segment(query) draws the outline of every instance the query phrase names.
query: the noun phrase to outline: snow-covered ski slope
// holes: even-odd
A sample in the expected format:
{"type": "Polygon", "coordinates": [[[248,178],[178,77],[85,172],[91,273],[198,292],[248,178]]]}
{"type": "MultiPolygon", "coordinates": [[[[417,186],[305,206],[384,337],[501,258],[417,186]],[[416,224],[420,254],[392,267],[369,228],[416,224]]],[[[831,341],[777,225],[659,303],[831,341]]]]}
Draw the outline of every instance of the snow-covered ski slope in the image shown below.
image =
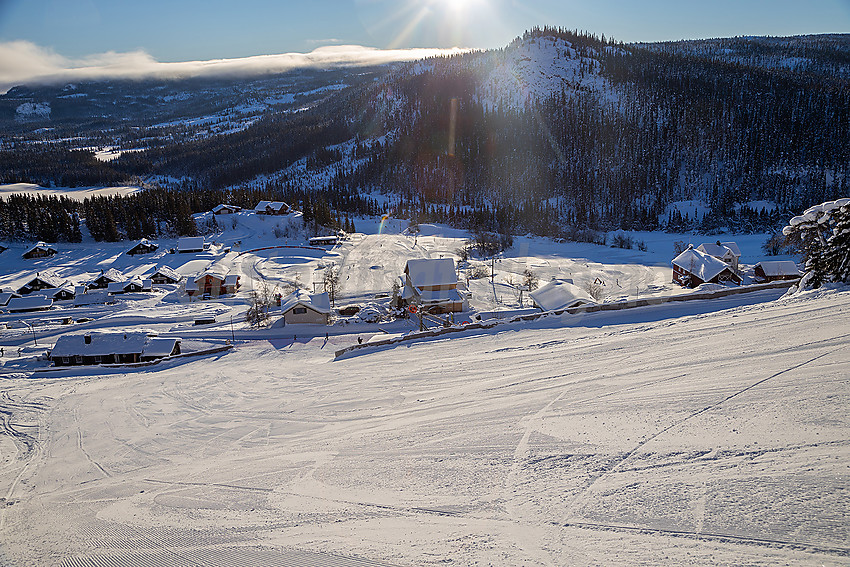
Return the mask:
{"type": "Polygon", "coordinates": [[[333,350],[354,340],[352,335],[241,343],[232,351],[185,364],[167,363],[137,371],[68,370],[62,375],[2,381],[0,408],[6,435],[0,436],[0,496],[0,558],[14,565],[368,565],[659,565],[846,565],[850,557],[848,517],[848,398],[850,394],[850,291],[832,290],[779,299],[780,290],[732,296],[706,310],[694,303],[629,310],[627,319],[566,316],[381,350],[333,362],[333,350]]]}

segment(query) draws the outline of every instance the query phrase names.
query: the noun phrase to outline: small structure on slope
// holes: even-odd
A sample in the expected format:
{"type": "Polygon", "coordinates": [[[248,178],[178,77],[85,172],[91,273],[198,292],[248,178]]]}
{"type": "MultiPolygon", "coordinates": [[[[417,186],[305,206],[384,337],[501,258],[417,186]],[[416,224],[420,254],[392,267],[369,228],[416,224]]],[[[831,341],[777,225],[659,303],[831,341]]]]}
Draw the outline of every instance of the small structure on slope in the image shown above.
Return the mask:
{"type": "Polygon", "coordinates": [[[754,275],[756,280],[760,282],[765,282],[781,280],[791,280],[801,278],[801,274],[795,262],[788,260],[782,261],[763,261],[756,264],[754,268],[754,275]]]}
{"type": "Polygon", "coordinates": [[[167,266],[160,266],[150,277],[152,283],[160,285],[163,284],[175,284],[180,282],[182,278],[175,270],[167,266]]]}
{"type": "Polygon", "coordinates": [[[441,259],[416,259],[408,260],[405,267],[401,295],[401,300],[404,305],[416,304],[420,309],[430,313],[440,313],[461,312],[467,308],[466,300],[457,289],[458,282],[453,258],[443,258],[441,259]]]}
{"type": "Polygon", "coordinates": [[[696,287],[704,283],[734,283],[740,285],[743,279],[733,270],[731,266],[711,255],[690,247],[672,260],[673,274],[673,282],[686,287],[696,287]]]}
{"type": "Polygon", "coordinates": [[[177,251],[179,253],[194,253],[203,251],[205,246],[203,237],[183,237],[178,240],[177,251]]]}
{"type": "Polygon", "coordinates": [[[330,320],[330,315],[331,311],[328,293],[310,294],[300,288],[282,300],[281,311],[283,316],[284,324],[316,324],[327,325],[330,320]]]}
{"type": "Polygon", "coordinates": [[[60,336],[48,357],[55,366],[90,365],[99,364],[134,363],[154,360],[181,353],[179,338],[158,338],[155,333],[144,331],[120,333],[93,332],[85,334],[73,334],[60,336]]]}
{"type": "Polygon", "coordinates": [[[732,267],[733,271],[738,272],[741,253],[738,245],[734,242],[722,242],[718,240],[714,243],[702,243],[696,249],[701,252],[708,254],[722,261],[732,267]]]}
{"type": "Polygon", "coordinates": [[[340,240],[339,236],[319,236],[310,238],[308,242],[310,246],[329,246],[331,247],[337,244],[340,240]]]}
{"type": "Polygon", "coordinates": [[[56,249],[49,245],[39,241],[38,243],[23,253],[22,257],[25,259],[29,259],[42,258],[52,256],[58,253],[56,249]]]}
{"type": "Polygon", "coordinates": [[[254,209],[254,213],[268,215],[283,215],[289,213],[289,207],[285,202],[271,201],[260,201],[254,209]]]}
{"type": "Polygon", "coordinates": [[[240,212],[242,209],[238,206],[227,204],[220,204],[212,209],[212,213],[216,215],[227,214],[232,214],[240,212]]]}
{"type": "Polygon", "coordinates": [[[7,303],[6,310],[10,313],[16,313],[46,310],[51,308],[53,304],[53,299],[43,295],[29,295],[31,296],[13,298],[7,303]]]}
{"type": "Polygon", "coordinates": [[[210,297],[217,297],[222,295],[235,294],[240,286],[240,275],[226,272],[221,266],[213,266],[192,280],[187,281],[185,289],[188,295],[192,296],[199,294],[210,297]]]}
{"type": "Polygon", "coordinates": [[[60,287],[66,282],[54,273],[49,271],[39,272],[22,286],[18,288],[17,293],[21,295],[25,295],[46,289],[55,289],[60,287]]]}
{"type": "Polygon", "coordinates": [[[138,255],[152,253],[158,249],[159,245],[147,239],[143,238],[131,248],[127,250],[126,254],[131,255],[138,255]]]}
{"type": "Polygon", "coordinates": [[[102,270],[100,275],[88,284],[89,289],[104,289],[108,288],[110,284],[123,282],[127,279],[124,274],[118,270],[113,268],[103,271],[102,270]]]}
{"type": "Polygon", "coordinates": [[[550,311],[566,309],[584,305],[596,304],[588,293],[572,283],[564,280],[553,280],[528,294],[532,301],[534,306],[545,311],[550,311]]]}

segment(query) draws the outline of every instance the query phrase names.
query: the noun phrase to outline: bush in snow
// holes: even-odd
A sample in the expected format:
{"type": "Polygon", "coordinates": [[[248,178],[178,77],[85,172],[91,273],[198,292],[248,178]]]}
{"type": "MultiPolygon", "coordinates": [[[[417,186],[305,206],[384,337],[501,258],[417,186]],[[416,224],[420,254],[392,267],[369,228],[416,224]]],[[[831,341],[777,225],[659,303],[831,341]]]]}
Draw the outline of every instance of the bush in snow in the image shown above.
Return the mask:
{"type": "Polygon", "coordinates": [[[805,273],[798,289],[818,288],[822,283],[835,282],[850,283],[850,197],[817,205],[806,210],[802,215],[793,217],[782,231],[788,243],[797,247],[803,255],[805,262],[805,273]]]}

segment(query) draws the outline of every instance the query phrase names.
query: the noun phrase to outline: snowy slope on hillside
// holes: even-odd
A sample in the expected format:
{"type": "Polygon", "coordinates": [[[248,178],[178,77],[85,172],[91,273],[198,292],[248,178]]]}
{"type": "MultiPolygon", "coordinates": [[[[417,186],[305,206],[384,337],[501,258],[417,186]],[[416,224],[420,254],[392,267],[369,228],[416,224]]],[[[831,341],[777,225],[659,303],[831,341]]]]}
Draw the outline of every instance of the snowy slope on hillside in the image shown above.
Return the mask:
{"type": "Polygon", "coordinates": [[[563,90],[568,96],[579,90],[590,90],[602,92],[608,83],[599,74],[599,62],[591,57],[583,57],[566,41],[552,37],[529,39],[510,46],[504,51],[492,56],[494,66],[483,79],[479,88],[481,99],[489,109],[501,104],[515,108],[524,108],[527,102],[544,99],[563,90]]]}
{"type": "Polygon", "coordinates": [[[850,291],[831,291],[683,316],[696,305],[649,307],[605,320],[567,316],[384,349],[332,363],[332,350],[354,342],[354,336],[245,343],[226,354],[132,371],[67,370],[63,375],[5,381],[0,407],[8,417],[7,435],[0,436],[0,490],[9,504],[0,508],[0,554],[12,564],[121,565],[361,564],[371,560],[393,565],[658,565],[706,565],[845,564],[848,556],[848,400],[850,291]]]}

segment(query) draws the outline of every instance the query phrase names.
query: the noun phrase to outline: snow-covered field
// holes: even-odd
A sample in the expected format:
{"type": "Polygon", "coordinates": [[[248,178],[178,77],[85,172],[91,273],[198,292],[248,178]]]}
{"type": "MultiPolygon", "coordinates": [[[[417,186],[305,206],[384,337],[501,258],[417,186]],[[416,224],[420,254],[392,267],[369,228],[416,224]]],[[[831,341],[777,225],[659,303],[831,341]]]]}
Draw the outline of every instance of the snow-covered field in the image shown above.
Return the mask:
{"type": "Polygon", "coordinates": [[[17,565],[214,565],[259,564],[366,565],[371,561],[397,565],[711,564],[715,565],[846,564],[848,557],[848,400],[850,291],[832,291],[779,300],[777,291],[730,297],[705,312],[704,301],[631,310],[629,319],[566,316],[381,350],[333,362],[332,350],[353,341],[351,336],[246,342],[228,353],[183,364],[169,363],[138,371],[68,370],[25,379],[4,380],[0,401],[7,435],[0,437],[3,458],[0,492],[6,499],[0,518],[3,559],[17,565]]]}
{"type": "MultiPolygon", "coordinates": [[[[784,289],[608,312],[555,316],[358,351],[336,360],[333,352],[384,332],[410,331],[413,321],[249,329],[243,318],[251,289],[312,287],[330,264],[340,268],[340,304],[369,302],[389,290],[409,257],[454,257],[468,234],[427,224],[414,237],[401,220],[355,219],[359,233],[329,252],[305,248],[300,216],[266,217],[243,213],[218,217],[208,252],[170,255],[174,241],[162,240],[155,254],[128,257],[128,243],[61,244],[54,258],[23,261],[21,243],[2,253],[1,288],[18,286],[36,271],[49,270],[81,282],[112,266],[129,275],[146,275],[162,264],[192,276],[215,264],[240,274],[243,287],[235,297],[189,302],[179,285],[161,286],[154,294],[129,294],[112,306],[62,304],[48,312],[1,316],[0,419],[0,565],[517,565],[846,564],[850,561],[848,407],[850,289],[834,289],[783,297],[784,289]],[[139,327],[182,338],[187,350],[236,338],[234,350],[134,369],[93,367],[52,370],[38,356],[68,330],[131,330],[139,327]],[[199,316],[218,318],[213,325],[192,326],[199,316]]],[[[520,236],[495,264],[496,277],[469,280],[473,310],[515,309],[519,304],[508,283],[530,267],[544,283],[553,277],[604,282],[604,301],[687,292],[669,283],[673,241],[706,238],[635,232],[646,252],[520,236]]],[[[758,262],[765,235],[735,236],[746,264],[758,262]]]]}
{"type": "Polygon", "coordinates": [[[56,187],[48,188],[29,183],[15,183],[13,184],[4,184],[0,185],[0,199],[5,198],[13,194],[25,194],[33,196],[62,196],[81,201],[96,196],[101,196],[126,195],[142,190],[138,187],[131,186],[97,187],[76,187],[72,188],[64,187],[56,187]]]}

